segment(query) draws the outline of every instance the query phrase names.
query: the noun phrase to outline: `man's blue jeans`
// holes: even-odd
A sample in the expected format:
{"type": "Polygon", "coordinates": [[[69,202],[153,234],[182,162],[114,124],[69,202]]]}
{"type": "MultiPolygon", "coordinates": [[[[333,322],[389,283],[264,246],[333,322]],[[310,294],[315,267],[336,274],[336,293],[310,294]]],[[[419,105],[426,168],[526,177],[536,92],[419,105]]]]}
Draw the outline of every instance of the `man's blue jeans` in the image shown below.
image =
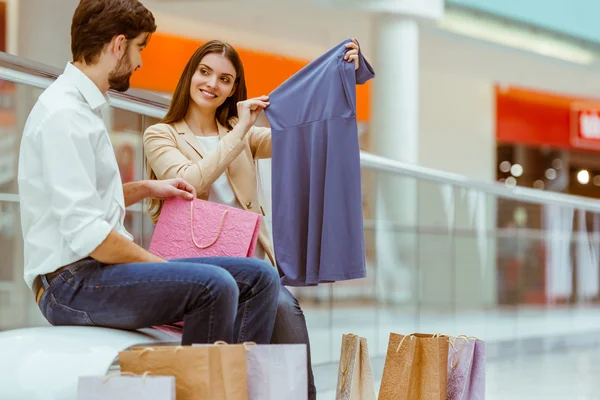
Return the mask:
{"type": "Polygon", "coordinates": [[[117,265],[106,265],[90,258],[79,261],[67,267],[49,282],[42,276],[42,282],[45,290],[38,305],[46,319],[53,325],[90,325],[132,330],[184,321],[183,346],[195,343],[213,343],[218,340],[233,343],[251,341],[261,344],[270,344],[276,316],[280,286],[277,270],[266,262],[252,258],[215,257],[173,260],[166,263],[137,263],[117,265]]]}

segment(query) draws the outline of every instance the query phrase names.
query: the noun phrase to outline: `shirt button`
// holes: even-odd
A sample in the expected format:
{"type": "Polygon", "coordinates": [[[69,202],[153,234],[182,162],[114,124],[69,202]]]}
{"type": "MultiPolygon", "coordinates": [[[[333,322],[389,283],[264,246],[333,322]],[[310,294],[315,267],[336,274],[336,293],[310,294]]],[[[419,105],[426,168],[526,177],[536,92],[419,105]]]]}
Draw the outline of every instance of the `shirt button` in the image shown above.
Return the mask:
{"type": "Polygon", "coordinates": [[[252,208],[253,204],[250,200],[249,202],[246,203],[246,207],[248,208],[252,208]]]}

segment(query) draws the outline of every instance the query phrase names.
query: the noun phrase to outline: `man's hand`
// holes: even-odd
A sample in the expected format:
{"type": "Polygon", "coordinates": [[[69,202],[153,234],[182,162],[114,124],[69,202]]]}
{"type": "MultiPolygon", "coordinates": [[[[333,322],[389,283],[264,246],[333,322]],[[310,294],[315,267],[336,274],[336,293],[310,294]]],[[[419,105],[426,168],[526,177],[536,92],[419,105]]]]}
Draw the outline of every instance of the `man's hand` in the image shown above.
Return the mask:
{"type": "Polygon", "coordinates": [[[193,200],[196,196],[195,188],[184,180],[180,178],[164,180],[153,180],[147,181],[146,185],[148,192],[148,197],[162,200],[173,197],[180,197],[189,200],[193,200]]]}

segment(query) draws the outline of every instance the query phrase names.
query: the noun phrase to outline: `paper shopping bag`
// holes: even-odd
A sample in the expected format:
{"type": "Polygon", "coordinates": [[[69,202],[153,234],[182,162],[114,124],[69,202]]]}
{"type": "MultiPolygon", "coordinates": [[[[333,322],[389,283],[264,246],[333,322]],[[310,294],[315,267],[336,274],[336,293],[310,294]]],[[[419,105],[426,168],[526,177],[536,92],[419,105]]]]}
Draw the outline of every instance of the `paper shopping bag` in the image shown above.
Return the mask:
{"type": "Polygon", "coordinates": [[[450,345],[448,357],[448,376],[446,398],[449,400],[481,400],[485,399],[485,365],[486,361],[485,342],[474,337],[460,336],[458,337],[449,337],[450,345]]]}
{"type": "Polygon", "coordinates": [[[248,391],[246,373],[246,356],[244,347],[240,345],[209,345],[200,347],[184,346],[172,346],[140,348],[136,348],[118,353],[121,370],[138,374],[146,372],[152,375],[170,375],[176,378],[176,400],[248,400],[248,391]]]}
{"type": "Polygon", "coordinates": [[[366,339],[357,336],[353,334],[344,334],[342,340],[340,362],[338,372],[338,381],[336,395],[336,400],[375,400],[375,394],[373,378],[367,343],[366,339]]]}
{"type": "Polygon", "coordinates": [[[247,375],[249,400],[307,400],[308,392],[307,351],[305,344],[265,345],[260,345],[245,343],[246,351],[247,375]]]}
{"type": "Polygon", "coordinates": [[[253,257],[256,248],[262,215],[232,207],[198,199],[191,201],[179,198],[171,198],[165,200],[149,246],[150,252],[166,259],[220,256],[245,257],[253,257]]]}
{"type": "Polygon", "coordinates": [[[134,376],[83,376],[78,378],[77,400],[175,400],[175,378],[171,376],[136,376],[132,374],[134,376]]]}
{"type": "Polygon", "coordinates": [[[447,336],[420,334],[402,335],[391,333],[388,346],[380,390],[378,400],[444,400],[446,395],[448,352],[449,341],[447,336]]]}
{"type": "MultiPolygon", "coordinates": [[[[306,400],[308,396],[307,350],[305,344],[263,345],[248,342],[243,344],[246,351],[246,355],[248,390],[248,400],[306,400]]],[[[204,344],[193,344],[194,347],[208,346],[204,344]]]]}

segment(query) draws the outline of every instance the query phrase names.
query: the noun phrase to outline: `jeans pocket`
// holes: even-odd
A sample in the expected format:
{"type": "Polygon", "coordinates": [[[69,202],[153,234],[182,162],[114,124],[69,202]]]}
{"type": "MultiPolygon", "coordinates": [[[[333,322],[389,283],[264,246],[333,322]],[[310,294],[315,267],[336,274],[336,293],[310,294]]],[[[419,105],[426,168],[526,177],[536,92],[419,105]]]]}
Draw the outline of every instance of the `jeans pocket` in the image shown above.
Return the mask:
{"type": "Polygon", "coordinates": [[[91,326],[95,325],[91,320],[86,312],[77,310],[58,303],[56,299],[52,293],[48,293],[46,306],[44,315],[48,322],[54,326],[68,325],[91,326]]]}

